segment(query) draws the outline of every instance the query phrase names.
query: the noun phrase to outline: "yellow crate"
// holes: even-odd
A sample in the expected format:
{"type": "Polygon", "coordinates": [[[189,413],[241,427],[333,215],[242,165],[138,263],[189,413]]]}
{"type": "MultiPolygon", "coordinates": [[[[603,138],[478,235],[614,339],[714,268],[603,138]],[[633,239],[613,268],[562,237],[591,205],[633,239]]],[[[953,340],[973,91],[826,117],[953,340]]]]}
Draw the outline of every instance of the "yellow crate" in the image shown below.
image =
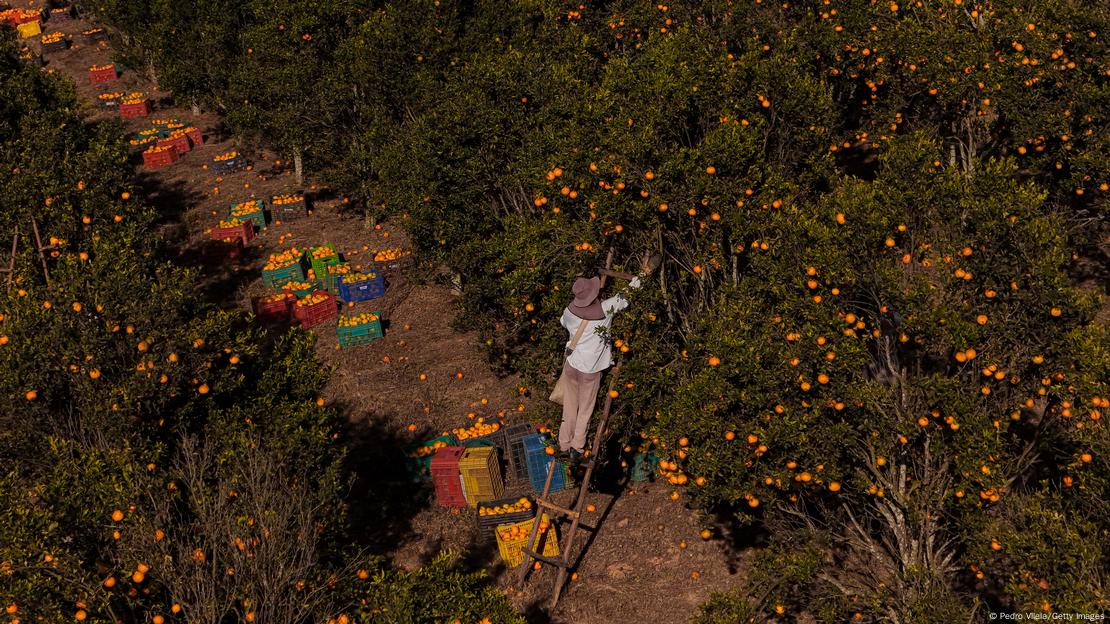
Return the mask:
{"type": "Polygon", "coordinates": [[[476,507],[479,502],[501,498],[504,492],[504,487],[497,455],[497,449],[493,447],[476,447],[467,449],[459,461],[459,469],[463,482],[464,495],[469,506],[476,507]]]}
{"type": "MultiPolygon", "coordinates": [[[[508,567],[515,568],[523,562],[524,556],[522,550],[528,542],[535,518],[521,522],[495,527],[495,534],[500,555],[508,567]]],[[[548,557],[556,557],[559,553],[558,538],[556,532],[547,515],[543,514],[541,518],[541,529],[546,524],[547,528],[538,532],[532,549],[535,553],[542,543],[542,549],[541,554],[548,557]]]]}
{"type": "Polygon", "coordinates": [[[40,21],[32,21],[17,25],[17,31],[20,38],[28,38],[37,36],[42,33],[40,21]]]}

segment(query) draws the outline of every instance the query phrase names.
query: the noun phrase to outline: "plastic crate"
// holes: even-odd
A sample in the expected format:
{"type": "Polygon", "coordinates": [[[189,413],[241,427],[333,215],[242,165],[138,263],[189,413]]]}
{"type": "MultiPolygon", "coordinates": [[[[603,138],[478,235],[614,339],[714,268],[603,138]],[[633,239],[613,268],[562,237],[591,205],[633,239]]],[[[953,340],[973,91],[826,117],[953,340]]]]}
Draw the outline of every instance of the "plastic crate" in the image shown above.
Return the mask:
{"type": "Polygon", "coordinates": [[[102,28],[94,28],[88,29],[82,32],[82,38],[85,43],[92,43],[107,40],[107,32],[102,28]]]}
{"type": "Polygon", "coordinates": [[[178,159],[178,155],[175,151],[171,149],[156,151],[148,150],[143,151],[143,166],[149,169],[156,169],[165,167],[174,164],[178,159]]]}
{"type": "Polygon", "coordinates": [[[338,342],[341,348],[364,345],[369,344],[378,339],[382,338],[383,334],[380,317],[380,311],[371,312],[379,318],[370,322],[352,326],[337,326],[337,334],[338,342]]]}
{"type": "MultiPolygon", "coordinates": [[[[508,525],[499,526],[494,530],[499,552],[506,565],[511,568],[519,566],[524,560],[523,548],[527,545],[536,518],[532,518],[521,522],[508,525]]],[[[536,541],[532,543],[531,550],[548,557],[555,557],[559,555],[558,536],[547,514],[540,516],[541,528],[545,523],[548,528],[537,532],[536,541]]]]}
{"type": "MultiPolygon", "coordinates": [[[[533,490],[542,493],[553,457],[545,452],[546,446],[546,437],[540,433],[523,437],[522,441],[525,453],[528,475],[533,490]]],[[[555,471],[553,475],[549,492],[557,492],[565,489],[567,482],[566,466],[563,462],[555,461],[555,471]]]]}
{"type": "Polygon", "coordinates": [[[431,462],[438,449],[428,452],[420,452],[422,448],[434,448],[435,444],[441,442],[446,446],[455,446],[457,441],[453,435],[446,434],[421,443],[411,445],[404,448],[406,472],[412,481],[421,481],[431,477],[431,462]]]}
{"type": "Polygon", "coordinates": [[[316,285],[311,282],[300,282],[308,284],[308,288],[293,288],[289,285],[295,282],[290,281],[285,284],[280,285],[281,289],[287,292],[290,292],[299,298],[309,295],[317,291],[316,285]]]}
{"type": "MultiPolygon", "coordinates": [[[[169,136],[158,140],[157,145],[160,147],[169,147],[174,149],[180,156],[192,150],[192,144],[189,137],[185,134],[178,134],[169,136]]],[[[122,108],[121,113],[122,116],[122,108]]]]}
{"type": "Polygon", "coordinates": [[[271,212],[275,220],[297,220],[308,216],[306,200],[302,199],[296,202],[283,204],[277,204],[271,201],[271,212]]]}
{"type": "Polygon", "coordinates": [[[68,40],[63,36],[62,38],[48,42],[40,40],[42,52],[49,53],[61,52],[67,49],[69,44],[68,40]]]}
{"type": "Polygon", "coordinates": [[[534,501],[528,497],[510,497],[501,499],[478,502],[478,526],[493,526],[517,523],[534,518],[536,511],[534,501]],[[530,507],[524,511],[486,515],[482,514],[483,509],[493,509],[506,504],[513,504],[519,502],[521,498],[529,499],[530,507]]]}
{"type": "Polygon", "coordinates": [[[648,452],[640,452],[633,455],[631,462],[626,469],[631,481],[641,482],[649,480],[656,471],[660,460],[654,452],[650,451],[648,452]]]}
{"type": "Polygon", "coordinates": [[[351,282],[347,281],[348,276],[340,276],[337,287],[339,298],[346,302],[358,302],[370,300],[383,296],[385,291],[384,277],[379,273],[374,272],[372,278],[351,282]]]}
{"type": "Polygon", "coordinates": [[[200,129],[193,127],[188,127],[184,129],[184,133],[189,140],[192,148],[204,144],[204,137],[202,132],[200,129]]]}
{"type": "MultiPolygon", "coordinates": [[[[130,103],[119,103],[119,113],[121,118],[134,118],[148,116],[151,112],[151,105],[149,99],[143,99],[142,101],[130,103]]],[[[159,146],[162,146],[160,141],[159,146]]]]}
{"type": "Polygon", "coordinates": [[[504,488],[498,456],[498,449],[494,447],[474,447],[466,449],[459,463],[459,470],[463,480],[464,495],[469,506],[474,507],[481,501],[497,499],[503,495],[504,488]]]}
{"type": "Polygon", "coordinates": [[[287,266],[273,269],[263,269],[262,276],[264,285],[270,288],[278,288],[291,281],[296,281],[301,282],[306,281],[304,257],[302,256],[297,261],[287,266]]]}
{"type": "Polygon", "coordinates": [[[71,6],[63,6],[56,8],[50,9],[48,16],[48,20],[69,21],[73,18],[71,6]]]}
{"type": "Polygon", "coordinates": [[[228,214],[229,218],[236,218],[252,221],[258,229],[266,228],[265,203],[261,200],[256,199],[237,203],[232,203],[228,214]]]}
{"type": "Polygon", "coordinates": [[[99,84],[118,80],[119,76],[118,69],[115,64],[111,64],[106,67],[99,69],[90,68],[89,73],[90,82],[94,84],[99,84]]]}
{"type": "Polygon", "coordinates": [[[222,266],[239,258],[242,254],[242,246],[240,241],[236,241],[231,243],[225,243],[221,241],[207,241],[201,248],[201,258],[205,265],[214,268],[222,266]]]}
{"type": "Polygon", "coordinates": [[[466,500],[464,495],[462,482],[459,472],[459,461],[466,449],[455,446],[449,446],[440,449],[432,458],[430,465],[430,470],[436,494],[436,501],[438,505],[453,507],[466,507],[466,500]]]}
{"type": "Polygon", "coordinates": [[[258,320],[268,323],[283,322],[288,322],[291,317],[291,310],[296,298],[291,293],[282,293],[286,297],[277,301],[263,301],[264,297],[256,297],[252,298],[252,308],[258,320]]]}
{"type": "Polygon", "coordinates": [[[523,438],[529,435],[534,435],[538,432],[535,427],[529,423],[519,423],[502,429],[504,440],[504,456],[508,465],[508,474],[518,480],[528,480],[527,462],[523,442],[523,438]]]}
{"type": "Polygon", "coordinates": [[[334,245],[330,243],[327,243],[308,249],[307,256],[310,262],[310,267],[313,271],[317,279],[323,277],[326,267],[341,263],[342,261],[334,245]],[[313,252],[322,249],[326,249],[330,251],[330,255],[320,258],[313,258],[313,252]]]}
{"type": "Polygon", "coordinates": [[[247,162],[245,158],[241,156],[237,156],[223,160],[214,160],[212,166],[213,172],[219,175],[233,173],[242,170],[247,166],[247,162]]]}
{"type": "Polygon", "coordinates": [[[344,275],[352,272],[349,263],[341,262],[342,263],[330,265],[322,275],[316,276],[321,289],[326,290],[334,294],[338,294],[338,289],[339,279],[344,275]],[[333,272],[339,267],[347,267],[344,273],[333,272]]]}
{"type": "Polygon", "coordinates": [[[255,235],[254,224],[249,221],[245,221],[239,225],[232,227],[214,227],[209,230],[211,239],[216,240],[234,239],[239,238],[244,246],[248,245],[255,235]]]}
{"type": "Polygon", "coordinates": [[[307,328],[313,327],[338,316],[338,311],[336,299],[331,293],[323,292],[318,292],[312,296],[322,296],[325,298],[317,303],[309,305],[293,305],[293,319],[299,323],[302,327],[307,328]]]}
{"type": "Polygon", "coordinates": [[[16,28],[19,38],[29,38],[41,35],[42,31],[40,22],[36,21],[30,21],[16,25],[16,28]]]}

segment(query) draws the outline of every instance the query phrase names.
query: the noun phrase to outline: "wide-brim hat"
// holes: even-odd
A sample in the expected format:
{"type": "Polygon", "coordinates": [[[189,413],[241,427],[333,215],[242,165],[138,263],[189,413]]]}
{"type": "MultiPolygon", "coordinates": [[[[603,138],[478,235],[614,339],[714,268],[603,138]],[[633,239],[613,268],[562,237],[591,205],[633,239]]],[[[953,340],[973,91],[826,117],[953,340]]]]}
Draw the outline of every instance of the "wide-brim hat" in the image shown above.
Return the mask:
{"type": "Polygon", "coordinates": [[[592,278],[577,278],[572,286],[574,298],[568,308],[572,313],[580,318],[588,320],[602,320],[605,315],[598,297],[600,290],[600,280],[597,276],[592,278]]]}

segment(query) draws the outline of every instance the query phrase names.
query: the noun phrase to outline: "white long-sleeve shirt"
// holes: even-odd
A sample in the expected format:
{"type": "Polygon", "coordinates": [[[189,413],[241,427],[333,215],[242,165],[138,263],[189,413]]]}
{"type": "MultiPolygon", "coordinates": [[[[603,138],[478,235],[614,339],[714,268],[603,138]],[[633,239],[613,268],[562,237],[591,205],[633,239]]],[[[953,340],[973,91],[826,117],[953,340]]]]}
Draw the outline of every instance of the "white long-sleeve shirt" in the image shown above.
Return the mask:
{"type": "MultiPolygon", "coordinates": [[[[605,317],[599,320],[586,320],[587,324],[574,350],[567,360],[569,365],[580,372],[591,373],[602,371],[611,366],[612,356],[611,348],[608,338],[599,333],[599,330],[609,327],[614,316],[630,304],[621,292],[612,297],[601,302],[605,317]]],[[[560,320],[561,324],[570,333],[565,347],[569,348],[574,335],[583,319],[572,313],[568,308],[564,312],[560,320]]],[[[628,283],[631,288],[640,288],[640,278],[634,278],[628,283]]]]}

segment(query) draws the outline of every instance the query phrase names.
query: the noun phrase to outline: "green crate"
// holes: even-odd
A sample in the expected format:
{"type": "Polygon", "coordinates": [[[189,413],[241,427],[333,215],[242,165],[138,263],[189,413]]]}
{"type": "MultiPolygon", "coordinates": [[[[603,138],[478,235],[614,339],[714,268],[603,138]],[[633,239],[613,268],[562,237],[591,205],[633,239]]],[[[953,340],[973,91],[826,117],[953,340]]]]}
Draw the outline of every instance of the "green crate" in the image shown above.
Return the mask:
{"type": "Polygon", "coordinates": [[[297,281],[301,282],[306,281],[303,255],[300,260],[288,266],[277,269],[267,270],[263,270],[262,275],[264,285],[270,288],[279,288],[291,281],[297,281]]]}
{"type": "Polygon", "coordinates": [[[405,457],[405,464],[406,472],[412,481],[419,481],[428,479],[431,475],[431,461],[434,453],[426,455],[422,457],[411,455],[420,448],[433,446],[437,442],[443,442],[448,446],[455,446],[457,441],[454,435],[448,434],[427,441],[409,446],[404,449],[405,457]]]}
{"type": "MultiPolygon", "coordinates": [[[[309,285],[309,287],[305,289],[291,289],[290,291],[294,293],[298,298],[302,298],[311,294],[317,290],[317,285],[311,282],[307,282],[309,285]]],[[[280,287],[284,287],[286,285],[281,283],[280,287]]]]}
{"type": "MultiPolygon", "coordinates": [[[[319,285],[320,289],[325,290],[334,294],[338,294],[339,278],[344,274],[330,273],[326,268],[323,276],[318,276],[316,281],[319,285]]],[[[340,262],[329,266],[339,266],[348,265],[349,263],[344,262],[340,262]]]]}
{"type": "Polygon", "coordinates": [[[325,275],[326,267],[338,264],[342,262],[334,245],[330,243],[326,243],[312,248],[307,252],[307,257],[311,263],[311,268],[313,271],[316,279],[322,279],[325,275]],[[323,258],[313,258],[311,253],[321,248],[330,249],[333,255],[323,258]]]}
{"type": "Polygon", "coordinates": [[[380,312],[375,311],[371,313],[378,315],[378,319],[364,324],[352,326],[337,326],[337,334],[339,345],[343,348],[369,344],[383,336],[380,317],[380,312]]]}
{"type": "Polygon", "coordinates": [[[630,480],[638,482],[648,481],[656,471],[660,460],[653,451],[636,453],[632,458],[631,462],[627,468],[630,480]]]}
{"type": "MultiPolygon", "coordinates": [[[[258,206],[258,210],[254,212],[238,215],[239,220],[251,220],[258,229],[262,229],[266,227],[265,210],[265,205],[263,201],[259,200],[254,200],[258,206]]],[[[232,218],[236,203],[231,203],[229,209],[228,216],[232,218]]]]}

